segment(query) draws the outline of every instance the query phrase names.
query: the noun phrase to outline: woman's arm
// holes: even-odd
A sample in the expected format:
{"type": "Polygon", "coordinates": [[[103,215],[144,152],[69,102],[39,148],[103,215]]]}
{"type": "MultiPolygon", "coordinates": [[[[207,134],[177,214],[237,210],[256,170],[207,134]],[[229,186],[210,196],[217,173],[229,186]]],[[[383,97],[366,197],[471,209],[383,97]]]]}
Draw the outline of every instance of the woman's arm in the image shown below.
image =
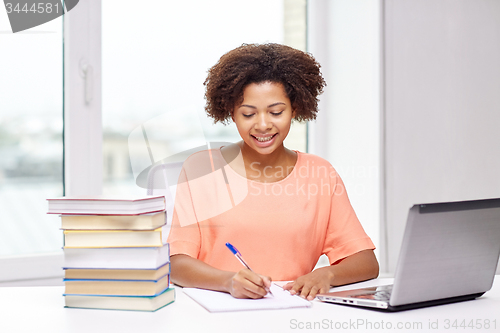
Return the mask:
{"type": "Polygon", "coordinates": [[[376,278],[379,273],[379,267],[378,262],[374,254],[373,250],[364,250],[347,257],[338,263],[317,269],[310,273],[300,277],[294,281],[289,283],[284,286],[284,290],[290,290],[290,294],[298,294],[300,291],[300,296],[310,300],[314,299],[317,293],[327,293],[331,286],[337,286],[366,280],[376,278]]]}
{"type": "Polygon", "coordinates": [[[247,269],[243,269],[236,273],[217,269],[207,264],[202,261],[183,254],[172,255],[170,260],[171,268],[171,278],[172,282],[183,287],[193,287],[221,291],[229,293],[236,298],[261,298],[265,296],[271,284],[271,278],[257,274],[247,269]]]}

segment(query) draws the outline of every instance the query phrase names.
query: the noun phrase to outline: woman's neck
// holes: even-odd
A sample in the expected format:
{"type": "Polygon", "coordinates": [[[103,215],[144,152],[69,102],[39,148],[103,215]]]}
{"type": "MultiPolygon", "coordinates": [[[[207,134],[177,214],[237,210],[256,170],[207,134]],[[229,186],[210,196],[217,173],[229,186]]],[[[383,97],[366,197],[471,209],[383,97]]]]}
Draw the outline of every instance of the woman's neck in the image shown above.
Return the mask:
{"type": "Polygon", "coordinates": [[[287,149],[282,145],[271,153],[269,154],[260,154],[248,146],[243,140],[237,143],[241,151],[245,165],[251,165],[249,164],[258,165],[263,168],[268,167],[276,167],[285,164],[288,159],[293,152],[287,149]]]}
{"type": "Polygon", "coordinates": [[[244,171],[248,179],[266,183],[278,181],[287,177],[294,167],[297,159],[297,153],[286,148],[283,145],[269,154],[264,155],[258,153],[242,141],[237,144],[241,151],[244,163],[244,171]]]}

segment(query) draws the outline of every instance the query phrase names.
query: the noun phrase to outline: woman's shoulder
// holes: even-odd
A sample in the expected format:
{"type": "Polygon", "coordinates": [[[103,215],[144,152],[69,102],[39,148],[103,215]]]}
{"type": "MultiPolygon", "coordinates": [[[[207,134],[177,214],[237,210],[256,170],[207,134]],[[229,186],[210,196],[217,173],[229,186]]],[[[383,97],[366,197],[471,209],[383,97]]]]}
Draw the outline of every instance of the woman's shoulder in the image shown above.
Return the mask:
{"type": "Polygon", "coordinates": [[[306,174],[313,178],[317,177],[321,178],[326,177],[331,179],[335,179],[339,176],[336,170],[329,161],[319,156],[313,154],[305,153],[297,151],[299,156],[298,161],[296,168],[298,174],[302,175],[306,174]]]}
{"type": "Polygon", "coordinates": [[[314,163],[314,165],[322,165],[327,166],[333,168],[333,167],[330,162],[323,158],[319,156],[313,154],[296,151],[299,156],[300,156],[299,160],[301,164],[305,164],[309,163],[310,164],[314,163]]]}

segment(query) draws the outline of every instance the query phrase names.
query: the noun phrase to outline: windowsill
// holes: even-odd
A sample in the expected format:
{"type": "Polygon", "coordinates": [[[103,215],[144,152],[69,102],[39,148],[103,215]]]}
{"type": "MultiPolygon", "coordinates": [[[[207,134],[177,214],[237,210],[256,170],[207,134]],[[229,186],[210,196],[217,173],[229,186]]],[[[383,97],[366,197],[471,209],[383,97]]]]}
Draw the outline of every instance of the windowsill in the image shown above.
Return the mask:
{"type": "Polygon", "coordinates": [[[62,267],[63,261],[63,252],[57,252],[53,253],[33,254],[28,255],[10,256],[0,257],[0,267],[2,268],[0,271],[0,286],[5,286],[5,283],[18,283],[25,286],[30,285],[40,285],[43,281],[44,280],[48,280],[43,283],[51,283],[49,279],[62,279],[63,273],[62,267]]]}

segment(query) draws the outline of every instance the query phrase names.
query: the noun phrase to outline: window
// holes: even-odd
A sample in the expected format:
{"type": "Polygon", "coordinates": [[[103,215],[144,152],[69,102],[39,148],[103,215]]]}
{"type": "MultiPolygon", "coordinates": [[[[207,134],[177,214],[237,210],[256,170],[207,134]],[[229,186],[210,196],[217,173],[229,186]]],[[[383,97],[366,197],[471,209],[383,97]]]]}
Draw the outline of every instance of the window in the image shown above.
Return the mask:
{"type": "MultiPolygon", "coordinates": [[[[226,52],[244,43],[278,42],[305,50],[306,0],[259,0],[250,2],[228,1],[184,1],[168,2],[156,0],[146,5],[131,1],[106,0],[101,2],[81,2],[65,16],[20,33],[11,34],[6,13],[0,10],[0,71],[2,79],[0,83],[0,163],[0,254],[2,269],[0,281],[46,278],[60,284],[62,235],[59,216],[47,215],[46,198],[63,195],[63,21],[72,23],[65,26],[64,37],[68,39],[64,51],[65,83],[65,161],[66,195],[99,191],[102,166],[103,194],[131,193],[145,194],[145,189],[136,186],[133,162],[145,152],[129,144],[129,137],[144,125],[152,124],[149,138],[152,145],[159,143],[156,159],[212,141],[237,141],[239,137],[234,126],[213,125],[204,113],[204,80],[208,69],[226,52]],[[82,76],[83,59],[93,66],[93,76],[82,76]],[[102,157],[101,152],[101,81],[102,85],[102,157]],[[87,88],[91,93],[91,102],[87,103],[87,88]],[[101,73],[101,44],[102,48],[102,78],[101,73]]],[[[306,124],[294,124],[287,140],[287,147],[306,151],[306,124]]]]}
{"type": "Polygon", "coordinates": [[[12,35],[6,11],[0,11],[0,77],[0,227],[0,256],[4,256],[61,251],[62,239],[58,216],[46,215],[47,209],[46,198],[63,196],[63,142],[62,138],[63,120],[63,100],[62,19],[58,18],[43,25],[12,35]]]}
{"type": "MultiPolygon", "coordinates": [[[[138,6],[135,1],[107,0],[102,3],[103,133],[103,192],[108,194],[127,193],[144,194],[146,190],[136,185],[137,176],[150,164],[182,151],[201,146],[209,142],[235,142],[240,140],[235,125],[214,125],[204,112],[204,82],[207,71],[226,52],[244,43],[261,43],[270,42],[285,43],[300,49],[305,49],[306,1],[260,0],[249,2],[224,0],[210,1],[201,0],[168,2],[157,0],[138,6]],[[151,147],[151,155],[144,144],[143,129],[151,147]]],[[[305,151],[306,143],[305,124],[294,124],[287,140],[288,147],[305,151]]]]}

